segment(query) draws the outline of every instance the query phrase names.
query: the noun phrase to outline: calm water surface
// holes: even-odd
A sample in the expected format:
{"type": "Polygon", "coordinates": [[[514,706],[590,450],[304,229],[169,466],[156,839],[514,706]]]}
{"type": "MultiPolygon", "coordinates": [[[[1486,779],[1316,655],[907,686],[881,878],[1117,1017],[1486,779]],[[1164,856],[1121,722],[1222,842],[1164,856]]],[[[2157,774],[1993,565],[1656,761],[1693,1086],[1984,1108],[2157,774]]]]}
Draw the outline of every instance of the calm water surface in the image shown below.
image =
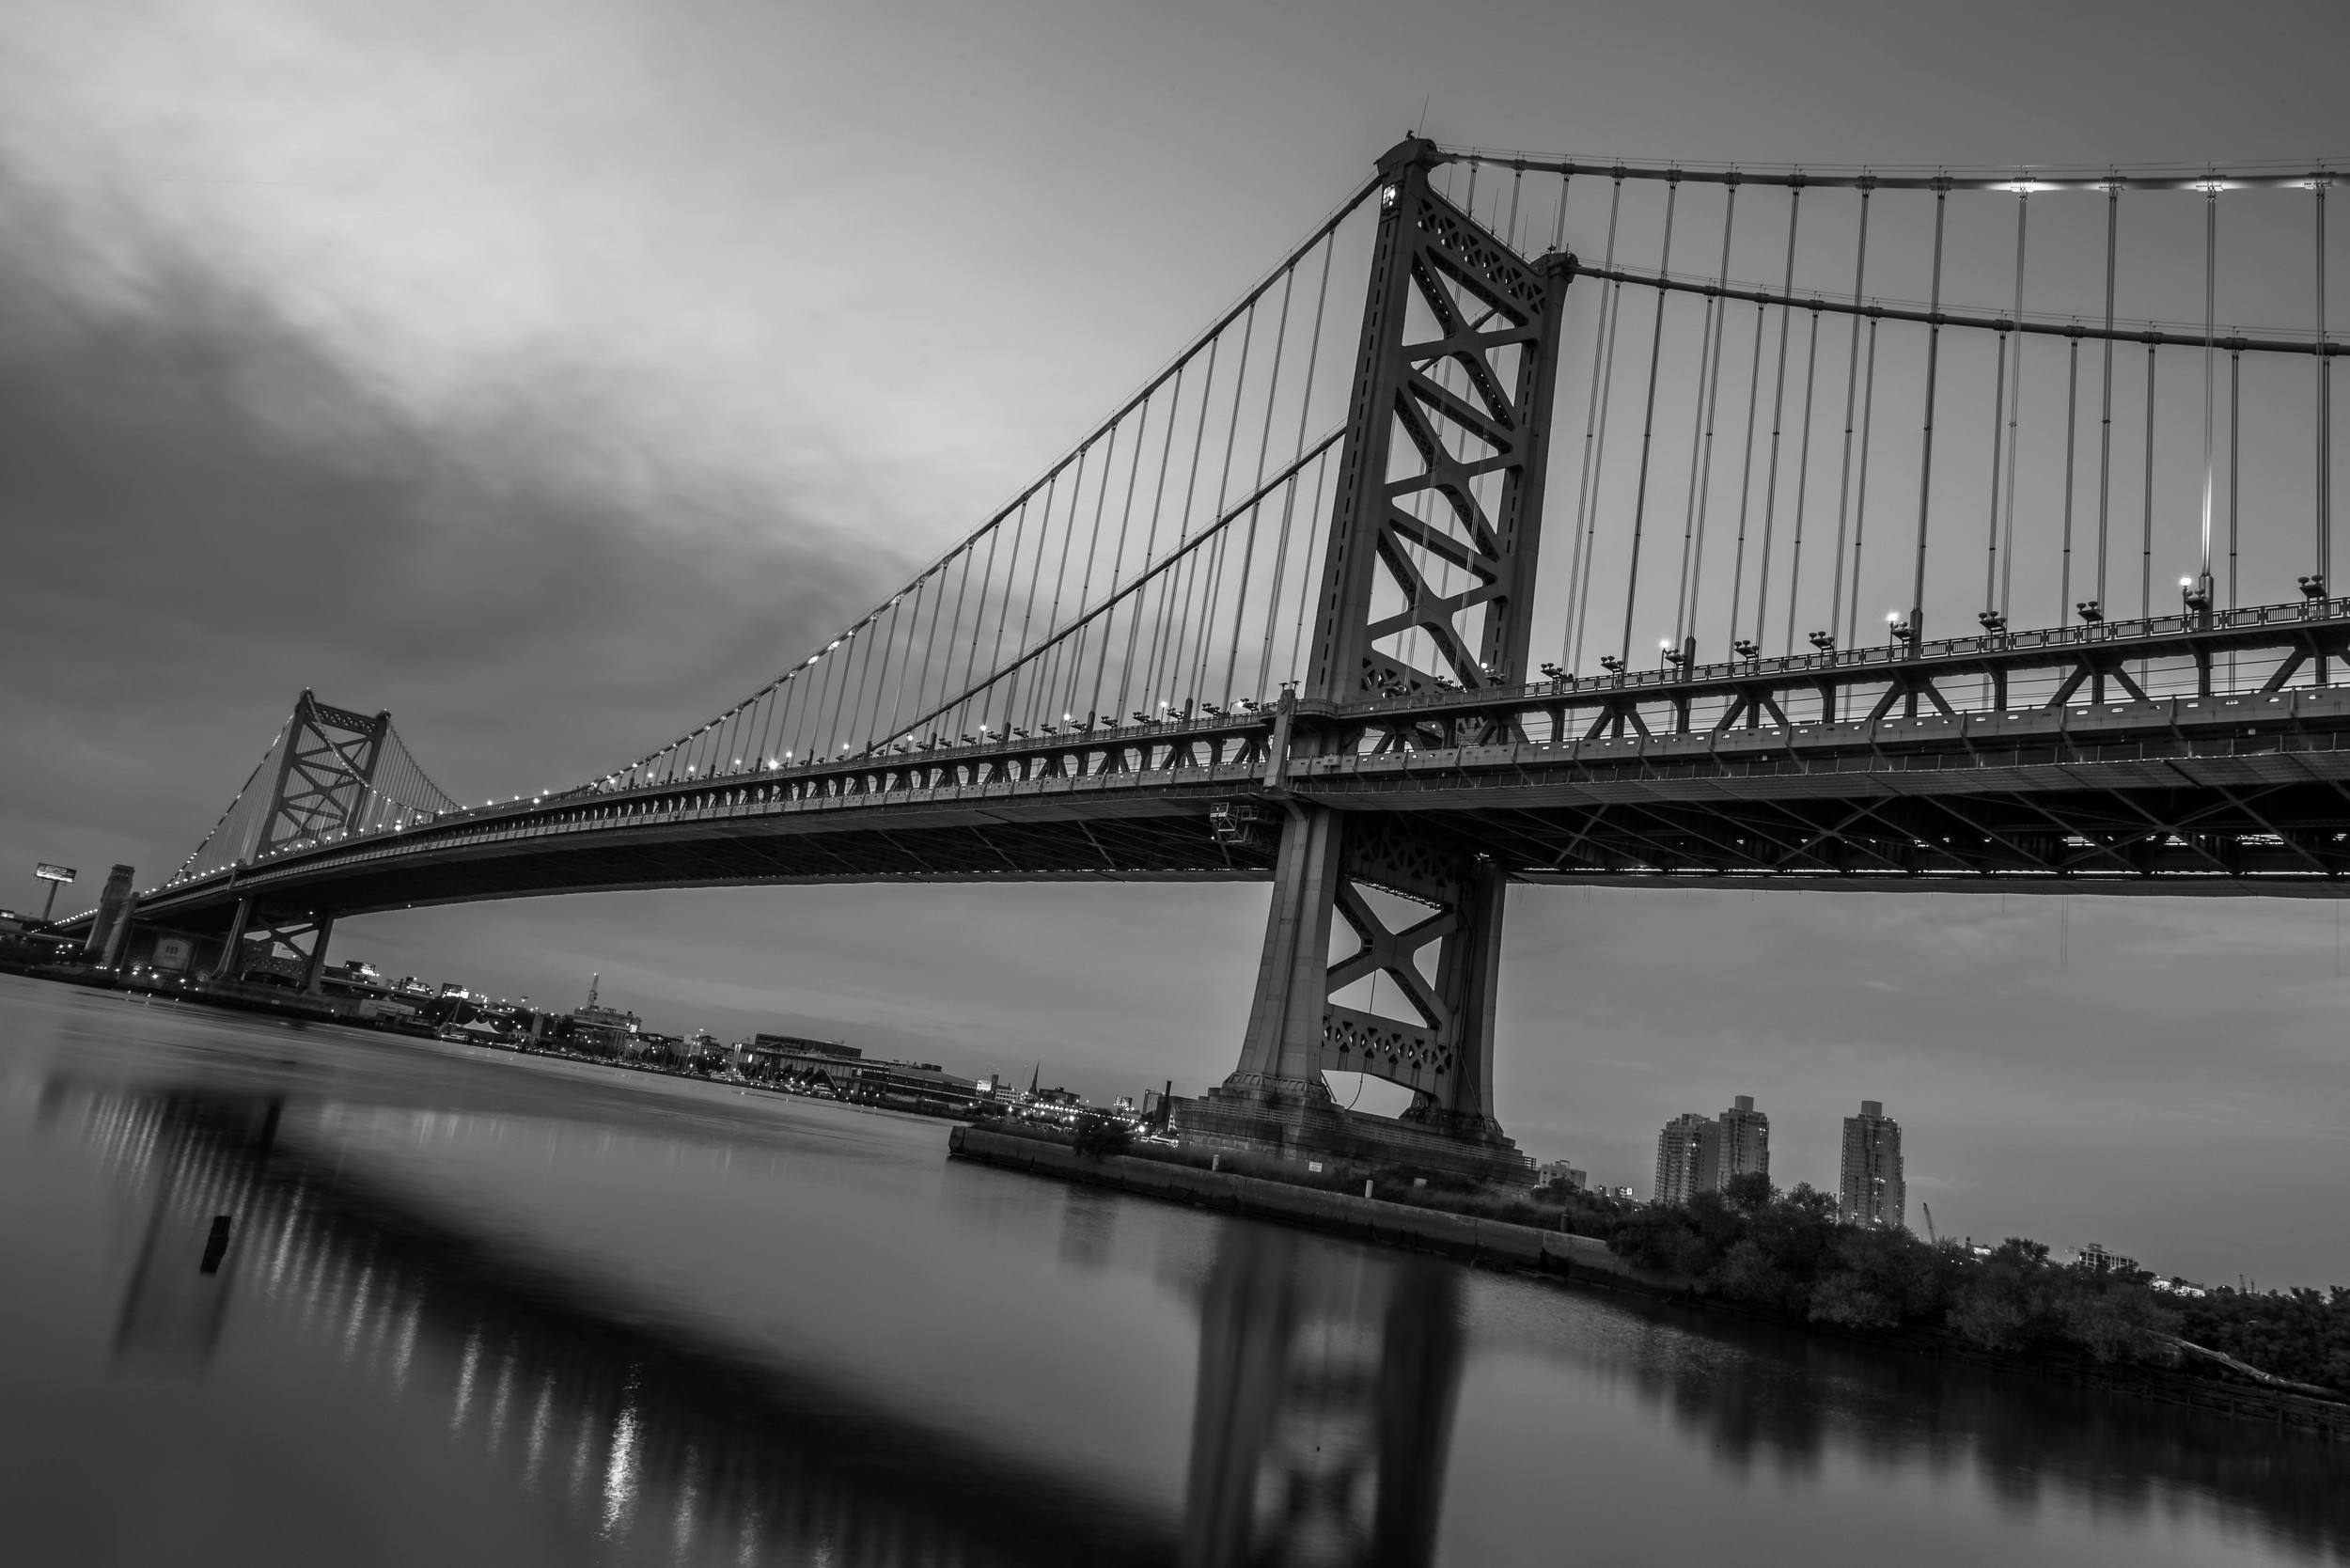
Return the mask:
{"type": "Polygon", "coordinates": [[[1653,1307],[946,1161],[947,1124],[461,1047],[175,1010],[0,976],[0,1558],[22,1564],[2203,1564],[2350,1561],[2350,1454],[2008,1379],[1868,1356],[1653,1307]]]}

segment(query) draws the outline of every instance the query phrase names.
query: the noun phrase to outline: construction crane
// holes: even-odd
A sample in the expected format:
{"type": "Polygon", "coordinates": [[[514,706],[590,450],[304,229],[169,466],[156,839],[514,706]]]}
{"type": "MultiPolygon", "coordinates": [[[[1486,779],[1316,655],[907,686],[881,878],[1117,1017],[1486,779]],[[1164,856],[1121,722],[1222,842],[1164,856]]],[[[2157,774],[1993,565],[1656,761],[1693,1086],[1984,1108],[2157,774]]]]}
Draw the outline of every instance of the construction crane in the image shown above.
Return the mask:
{"type": "Polygon", "coordinates": [[[1930,1204],[1921,1204],[1929,1232],[1930,1240],[1938,1247],[1938,1236],[1935,1231],[1931,1211],[1930,1204]]]}

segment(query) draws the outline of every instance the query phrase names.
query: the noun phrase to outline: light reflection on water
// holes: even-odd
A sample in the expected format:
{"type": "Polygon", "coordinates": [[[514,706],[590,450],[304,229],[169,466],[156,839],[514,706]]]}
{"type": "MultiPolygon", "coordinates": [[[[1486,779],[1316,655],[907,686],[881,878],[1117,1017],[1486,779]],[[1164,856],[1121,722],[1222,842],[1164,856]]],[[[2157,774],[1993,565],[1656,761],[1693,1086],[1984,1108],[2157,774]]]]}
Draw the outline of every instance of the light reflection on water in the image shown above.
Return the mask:
{"type": "Polygon", "coordinates": [[[943,1161],[944,1125],[400,1041],[173,1012],[0,979],[0,1520],[35,1562],[1170,1563],[1175,1565],[1653,1562],[1732,1554],[1756,1562],[2258,1562],[2350,1560],[2350,1468],[2338,1450],[1810,1340],[943,1161]],[[227,1247],[206,1273],[204,1247],[216,1215],[232,1216],[227,1247]]]}

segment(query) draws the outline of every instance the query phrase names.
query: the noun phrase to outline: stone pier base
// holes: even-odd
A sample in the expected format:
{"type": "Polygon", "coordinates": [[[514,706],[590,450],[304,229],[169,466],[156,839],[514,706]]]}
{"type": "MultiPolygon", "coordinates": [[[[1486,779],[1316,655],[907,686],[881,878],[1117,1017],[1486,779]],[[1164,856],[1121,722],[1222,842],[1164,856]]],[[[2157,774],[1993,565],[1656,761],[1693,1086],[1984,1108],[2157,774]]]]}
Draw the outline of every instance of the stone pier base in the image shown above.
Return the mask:
{"type": "Polygon", "coordinates": [[[1490,1121],[1474,1128],[1449,1129],[1418,1121],[1347,1110],[1335,1105],[1326,1093],[1269,1091],[1224,1085],[1197,1099],[1174,1102],[1170,1128],[1186,1147],[1297,1161],[1334,1161],[1360,1167],[1408,1167],[1479,1180],[1531,1184],[1535,1164],[1490,1121]]]}

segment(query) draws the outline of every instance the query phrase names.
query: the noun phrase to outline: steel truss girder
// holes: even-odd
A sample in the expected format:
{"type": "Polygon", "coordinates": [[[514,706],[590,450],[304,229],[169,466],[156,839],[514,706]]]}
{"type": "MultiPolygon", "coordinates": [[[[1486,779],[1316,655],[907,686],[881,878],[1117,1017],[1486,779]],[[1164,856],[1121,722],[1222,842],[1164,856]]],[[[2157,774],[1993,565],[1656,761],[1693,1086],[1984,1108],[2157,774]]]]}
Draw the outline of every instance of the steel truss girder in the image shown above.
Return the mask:
{"type": "Polygon", "coordinates": [[[1542,879],[1615,873],[1679,879],[1833,877],[1882,886],[1949,872],[2064,883],[2089,875],[2120,875],[2141,881],[2303,871],[2328,879],[2350,876],[2350,812],[2330,802],[2326,819],[2310,817],[2312,785],[2278,785],[2255,793],[2198,789],[2080,791],[2063,794],[1969,793],[1962,796],[1885,795],[1727,803],[1612,802],[1577,811],[1467,811],[1452,833],[1492,846],[1518,875],[1542,879]],[[1871,875],[1833,850],[1839,844],[1859,852],[1884,869],[1871,875]],[[1815,830],[1790,854],[1782,824],[1794,822],[1815,830]],[[2295,828],[2282,832],[2273,803],[2293,808],[2295,828]]]}
{"type": "Polygon", "coordinates": [[[1458,691],[1423,691],[1367,704],[1353,693],[1324,698],[1309,685],[1300,700],[1301,718],[1311,723],[1410,725],[1475,722],[1525,729],[1530,719],[1546,716],[1562,735],[1573,713],[1590,738],[1630,728],[1652,733],[1643,711],[1678,721],[1666,729],[1685,729],[1693,703],[1718,700],[1728,705],[1713,728],[1837,722],[1847,710],[1846,693],[1877,692],[1862,722],[1881,721],[1899,706],[1911,717],[1921,701],[1945,714],[2033,708],[2054,712],[2078,702],[2086,685],[2091,707],[2104,704],[2108,681],[2133,700],[2150,699],[2127,666],[2185,660],[2197,675],[2197,696],[2211,698],[2211,671],[2231,654],[2273,654],[2280,661],[2254,696],[2282,691],[2306,673],[2321,687],[2334,667],[2350,661],[2350,599],[2332,599],[2088,626],[1996,634],[1935,642],[1700,666],[1684,674],[1650,671],[1458,691]],[[2058,682],[2050,693],[2020,706],[2008,700],[2011,682],[2037,671],[2054,674],[2058,682]],[[1966,681],[1989,682],[1993,695],[1989,706],[1979,706],[1951,683],[1966,681]]]}

